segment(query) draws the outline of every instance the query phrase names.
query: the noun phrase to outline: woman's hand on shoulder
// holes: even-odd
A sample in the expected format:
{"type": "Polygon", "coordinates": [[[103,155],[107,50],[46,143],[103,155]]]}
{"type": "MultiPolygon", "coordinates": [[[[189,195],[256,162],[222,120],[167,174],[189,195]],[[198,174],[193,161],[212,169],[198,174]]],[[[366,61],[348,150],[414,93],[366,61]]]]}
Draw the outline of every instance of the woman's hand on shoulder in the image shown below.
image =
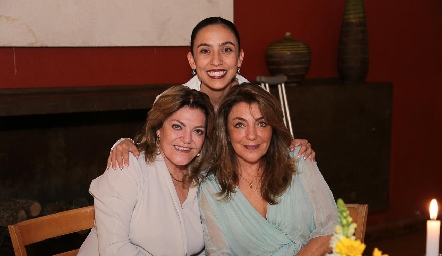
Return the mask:
{"type": "Polygon", "coordinates": [[[305,139],[293,139],[291,144],[290,146],[290,150],[293,151],[296,146],[300,146],[300,149],[298,153],[298,157],[300,157],[303,153],[304,155],[304,159],[306,159],[309,157],[312,162],[315,161],[315,153],[313,149],[312,151],[311,144],[305,139]]]}
{"type": "Polygon", "coordinates": [[[125,138],[127,139],[122,139],[119,143],[112,148],[107,162],[107,170],[111,165],[114,170],[115,170],[117,165],[121,170],[125,166],[129,166],[129,152],[133,153],[133,154],[137,159],[139,156],[139,152],[132,139],[125,138]]]}

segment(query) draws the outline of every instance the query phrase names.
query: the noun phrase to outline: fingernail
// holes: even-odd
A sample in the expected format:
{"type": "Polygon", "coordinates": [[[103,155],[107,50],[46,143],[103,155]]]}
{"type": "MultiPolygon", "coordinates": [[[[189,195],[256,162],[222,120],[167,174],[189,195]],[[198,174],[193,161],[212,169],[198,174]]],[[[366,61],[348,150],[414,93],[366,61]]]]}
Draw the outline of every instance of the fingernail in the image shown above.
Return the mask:
{"type": "Polygon", "coordinates": [[[125,167],[128,167],[128,164],[125,164],[125,167]]]}
{"type": "Polygon", "coordinates": [[[112,166],[113,170],[117,170],[115,169],[117,168],[113,167],[112,166]]]}
{"type": "Polygon", "coordinates": [[[304,155],[303,159],[305,160],[306,158],[304,155]]]}

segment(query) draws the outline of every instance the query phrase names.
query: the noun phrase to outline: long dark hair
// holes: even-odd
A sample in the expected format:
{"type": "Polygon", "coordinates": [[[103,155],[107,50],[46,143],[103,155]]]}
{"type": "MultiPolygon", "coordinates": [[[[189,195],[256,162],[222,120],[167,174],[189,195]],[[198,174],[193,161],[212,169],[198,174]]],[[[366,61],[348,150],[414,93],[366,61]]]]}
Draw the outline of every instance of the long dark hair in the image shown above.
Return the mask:
{"type": "Polygon", "coordinates": [[[272,126],[272,138],[267,152],[261,159],[261,165],[263,169],[261,184],[261,195],[269,204],[277,204],[277,197],[281,195],[291,183],[292,177],[296,170],[296,161],[289,156],[288,148],[292,140],[291,134],[287,129],[283,120],[283,113],[279,101],[272,95],[266,91],[257,84],[251,83],[244,83],[239,85],[233,86],[223,99],[219,107],[215,124],[216,128],[214,141],[216,156],[213,160],[213,164],[209,170],[207,175],[214,174],[219,182],[221,189],[218,195],[228,200],[230,197],[231,193],[235,193],[235,188],[239,182],[237,156],[231,143],[227,128],[228,122],[228,116],[234,106],[242,102],[249,104],[255,103],[259,106],[260,110],[268,125],[272,126]]]}
{"type": "Polygon", "coordinates": [[[230,21],[226,19],[219,17],[209,17],[204,19],[197,24],[192,31],[191,36],[191,46],[190,44],[192,56],[194,54],[193,49],[195,39],[199,31],[204,28],[210,25],[220,24],[223,25],[231,31],[234,35],[237,40],[238,44],[238,50],[240,50],[241,49],[240,44],[240,38],[239,33],[235,25],[230,21]]]}
{"type": "Polygon", "coordinates": [[[199,181],[202,177],[201,170],[207,168],[205,165],[212,156],[212,151],[213,147],[211,141],[215,116],[213,107],[208,96],[201,92],[194,90],[182,85],[176,85],[168,89],[159,96],[150,110],[145,124],[142,131],[135,139],[137,146],[140,151],[144,151],[145,155],[145,161],[151,163],[155,160],[157,148],[156,145],[156,131],[162,127],[164,120],[180,109],[186,106],[193,109],[198,109],[202,110],[206,118],[206,126],[205,139],[199,157],[195,157],[188,165],[189,173],[184,176],[183,181],[184,185],[198,185],[199,181]]]}

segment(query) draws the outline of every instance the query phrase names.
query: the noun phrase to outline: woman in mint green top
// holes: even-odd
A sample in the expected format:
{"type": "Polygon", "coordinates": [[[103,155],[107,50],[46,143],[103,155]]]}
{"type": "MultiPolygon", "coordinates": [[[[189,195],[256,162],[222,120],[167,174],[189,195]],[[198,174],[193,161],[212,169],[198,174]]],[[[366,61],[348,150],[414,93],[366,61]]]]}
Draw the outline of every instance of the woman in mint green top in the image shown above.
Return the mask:
{"type": "Polygon", "coordinates": [[[213,158],[213,165],[208,171],[208,177],[201,183],[199,196],[201,215],[203,224],[206,255],[323,255],[330,252],[330,240],[334,227],[338,223],[336,206],[332,193],[318,169],[316,163],[296,157],[298,148],[294,153],[287,150],[292,139],[283,122],[283,114],[278,101],[264,90],[254,84],[241,84],[231,89],[220,105],[216,123],[215,142],[217,156],[213,158]]]}

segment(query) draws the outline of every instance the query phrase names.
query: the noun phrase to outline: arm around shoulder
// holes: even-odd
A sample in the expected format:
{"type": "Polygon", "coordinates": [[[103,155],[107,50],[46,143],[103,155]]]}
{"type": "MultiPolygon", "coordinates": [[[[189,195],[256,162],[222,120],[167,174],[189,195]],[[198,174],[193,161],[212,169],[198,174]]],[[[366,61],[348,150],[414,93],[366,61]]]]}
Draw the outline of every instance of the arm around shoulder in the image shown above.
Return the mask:
{"type": "Polygon", "coordinates": [[[111,149],[110,155],[109,155],[107,163],[107,168],[108,170],[110,166],[111,167],[115,170],[116,170],[117,163],[120,169],[123,169],[124,166],[129,166],[130,161],[129,160],[129,153],[133,153],[133,154],[137,159],[139,155],[140,154],[133,140],[129,138],[121,138],[115,142],[111,149]]]}

